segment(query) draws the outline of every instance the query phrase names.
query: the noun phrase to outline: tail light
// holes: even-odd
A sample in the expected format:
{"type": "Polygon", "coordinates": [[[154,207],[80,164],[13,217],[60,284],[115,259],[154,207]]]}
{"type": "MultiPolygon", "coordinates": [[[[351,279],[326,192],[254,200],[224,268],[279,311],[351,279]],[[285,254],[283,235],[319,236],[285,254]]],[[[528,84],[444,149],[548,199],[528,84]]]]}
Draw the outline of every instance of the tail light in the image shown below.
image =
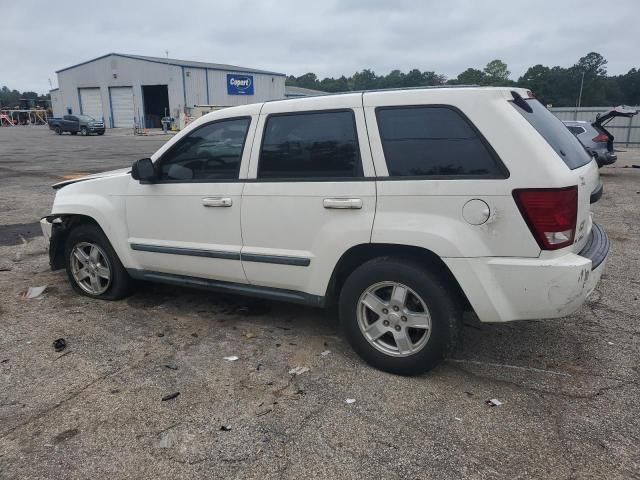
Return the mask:
{"type": "Polygon", "coordinates": [[[556,189],[517,189],[513,191],[515,201],[528,226],[541,249],[546,250],[556,250],[572,244],[575,237],[578,202],[578,190],[577,186],[556,189]]]}
{"type": "Polygon", "coordinates": [[[609,138],[606,134],[602,133],[601,133],[596,136],[597,137],[592,138],[592,141],[595,142],[605,142],[605,143],[609,141],[609,138]]]}

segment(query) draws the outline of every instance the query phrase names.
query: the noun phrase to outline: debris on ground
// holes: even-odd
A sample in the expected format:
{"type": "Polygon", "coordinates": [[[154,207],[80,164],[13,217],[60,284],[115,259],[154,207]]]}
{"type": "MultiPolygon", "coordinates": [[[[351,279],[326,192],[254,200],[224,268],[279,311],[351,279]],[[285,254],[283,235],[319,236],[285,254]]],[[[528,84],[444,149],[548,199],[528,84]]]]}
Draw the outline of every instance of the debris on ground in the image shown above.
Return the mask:
{"type": "Polygon", "coordinates": [[[271,412],[273,410],[270,408],[263,411],[257,413],[256,416],[257,417],[263,416],[271,412]]]}
{"type": "Polygon", "coordinates": [[[194,332],[194,333],[191,334],[192,337],[197,338],[198,336],[198,334],[194,332]]]}
{"type": "Polygon", "coordinates": [[[499,406],[503,403],[499,400],[495,398],[494,399],[490,399],[485,401],[485,404],[491,407],[499,406]]]}
{"type": "Polygon", "coordinates": [[[462,418],[458,417],[454,417],[454,420],[458,421],[462,421],[462,418]]]}
{"type": "Polygon", "coordinates": [[[169,369],[174,370],[178,370],[178,366],[177,365],[174,361],[167,362],[164,366],[169,369]]]}
{"type": "Polygon", "coordinates": [[[222,431],[231,431],[231,427],[227,425],[222,425],[219,430],[222,431]]]}
{"type": "Polygon", "coordinates": [[[174,392],[176,393],[169,394],[162,397],[161,401],[166,401],[174,399],[180,395],[180,392],[174,392]]]}
{"type": "Polygon", "coordinates": [[[46,284],[45,286],[31,287],[30,287],[25,291],[21,293],[22,298],[25,299],[32,299],[40,297],[45,291],[47,287],[46,284]]]}
{"type": "Polygon", "coordinates": [[[62,352],[66,347],[66,342],[64,338],[59,338],[55,340],[54,340],[53,344],[52,344],[55,351],[58,352],[62,352]]]}
{"type": "Polygon", "coordinates": [[[350,404],[352,404],[356,402],[356,399],[352,398],[347,398],[345,401],[345,403],[350,404]]]}
{"type": "Polygon", "coordinates": [[[240,358],[237,356],[226,356],[225,355],[224,360],[229,361],[236,361],[240,358]]]}
{"type": "Polygon", "coordinates": [[[321,356],[326,356],[330,354],[331,352],[330,350],[326,350],[322,352],[321,351],[321,356]]]}
{"type": "Polygon", "coordinates": [[[249,331],[245,333],[245,337],[249,339],[255,338],[257,335],[256,333],[249,331]]]}
{"type": "Polygon", "coordinates": [[[289,374],[296,375],[300,375],[310,370],[309,367],[304,367],[300,366],[294,368],[289,371],[289,374]]]}
{"type": "Polygon", "coordinates": [[[164,337],[164,333],[163,332],[159,332],[158,334],[157,332],[157,337],[161,337],[160,338],[164,337]]]}

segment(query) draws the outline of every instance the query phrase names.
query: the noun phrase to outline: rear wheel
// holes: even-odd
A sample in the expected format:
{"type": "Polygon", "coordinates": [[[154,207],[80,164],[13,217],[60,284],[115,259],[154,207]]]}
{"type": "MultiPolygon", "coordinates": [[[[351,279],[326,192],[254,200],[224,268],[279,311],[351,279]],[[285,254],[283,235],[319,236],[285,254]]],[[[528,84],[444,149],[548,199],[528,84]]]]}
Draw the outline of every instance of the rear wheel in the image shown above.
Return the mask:
{"type": "Polygon", "coordinates": [[[462,310],[447,282],[437,274],[403,259],[381,258],[367,262],[354,271],[347,279],[340,294],[340,319],[348,340],[356,352],[369,364],[384,371],[404,375],[416,375],[432,369],[457,346],[462,315],[462,310]]]}
{"type": "Polygon", "coordinates": [[[132,281],[116,254],[107,238],[97,225],[85,224],[74,228],[70,233],[65,246],[65,261],[68,278],[72,286],[77,292],[90,297],[108,300],[116,300],[126,297],[131,291],[132,281]]]}

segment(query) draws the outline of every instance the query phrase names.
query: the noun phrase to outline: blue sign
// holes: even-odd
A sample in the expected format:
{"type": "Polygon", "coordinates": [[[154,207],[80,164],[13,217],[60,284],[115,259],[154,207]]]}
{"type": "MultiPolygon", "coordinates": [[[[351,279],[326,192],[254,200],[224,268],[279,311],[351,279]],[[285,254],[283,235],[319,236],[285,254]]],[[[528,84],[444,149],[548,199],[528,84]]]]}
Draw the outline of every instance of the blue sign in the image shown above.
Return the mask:
{"type": "Polygon", "coordinates": [[[227,91],[229,95],[253,95],[254,91],[253,76],[247,75],[227,74],[227,91]]]}

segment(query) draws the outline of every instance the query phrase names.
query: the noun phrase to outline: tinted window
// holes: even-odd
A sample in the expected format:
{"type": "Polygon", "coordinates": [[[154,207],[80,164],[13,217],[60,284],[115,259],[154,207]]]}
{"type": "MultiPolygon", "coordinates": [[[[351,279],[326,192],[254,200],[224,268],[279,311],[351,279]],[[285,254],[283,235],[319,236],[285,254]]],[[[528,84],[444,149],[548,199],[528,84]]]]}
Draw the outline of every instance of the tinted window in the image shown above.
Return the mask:
{"type": "Polygon", "coordinates": [[[585,130],[583,127],[575,126],[567,126],[567,127],[571,133],[575,134],[573,135],[578,135],[585,132],[585,130]]]}
{"type": "Polygon", "coordinates": [[[566,128],[564,124],[536,99],[530,99],[526,100],[532,112],[528,112],[512,102],[513,107],[525,118],[556,152],[570,169],[574,169],[580,167],[589,163],[592,159],[577,138],[566,128]]]}
{"type": "Polygon", "coordinates": [[[208,124],[193,131],[183,138],[166,153],[162,157],[160,161],[160,180],[177,180],[188,181],[230,179],[237,179],[246,135],[250,122],[249,118],[241,118],[216,122],[208,124]]]}
{"type": "Polygon", "coordinates": [[[504,178],[505,175],[478,134],[465,119],[455,109],[444,107],[409,107],[397,108],[381,108],[377,110],[377,119],[388,170],[390,176],[475,176],[491,178],[504,178]]]}
{"type": "Polygon", "coordinates": [[[361,176],[361,163],[358,146],[354,115],[352,111],[341,111],[339,112],[319,112],[270,116],[267,120],[262,145],[258,173],[258,178],[328,178],[361,176]]]}

